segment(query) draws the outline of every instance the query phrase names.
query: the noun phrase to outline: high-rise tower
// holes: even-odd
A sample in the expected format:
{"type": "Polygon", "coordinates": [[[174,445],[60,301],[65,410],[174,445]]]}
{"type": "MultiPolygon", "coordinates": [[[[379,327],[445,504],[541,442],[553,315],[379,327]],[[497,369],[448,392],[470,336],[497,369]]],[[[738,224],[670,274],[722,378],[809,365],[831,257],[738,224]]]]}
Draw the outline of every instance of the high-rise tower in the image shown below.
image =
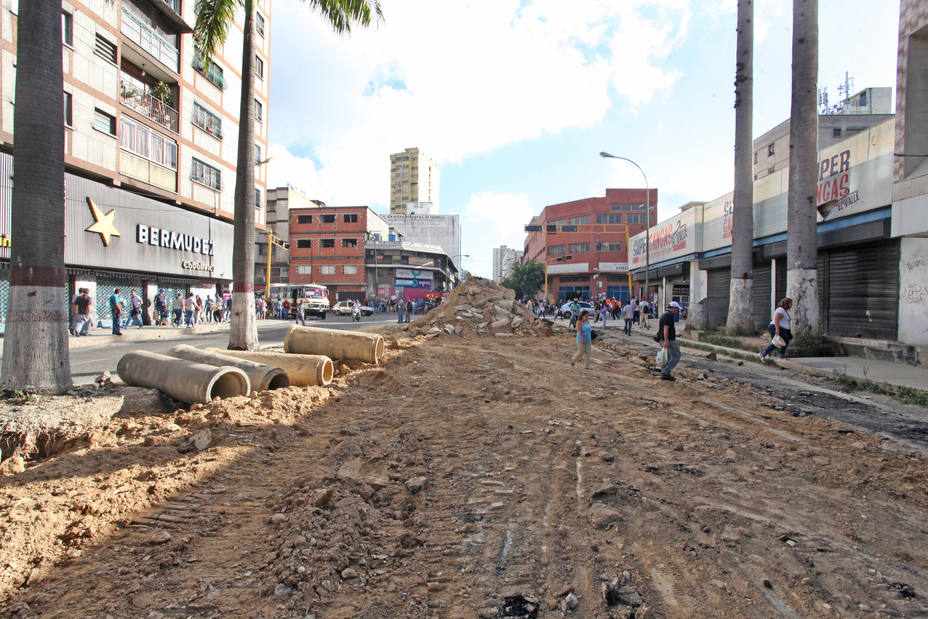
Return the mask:
{"type": "Polygon", "coordinates": [[[390,155],[391,170],[390,179],[391,184],[390,199],[390,214],[401,214],[406,213],[406,204],[411,203],[432,203],[432,214],[437,214],[439,210],[439,169],[437,165],[417,148],[408,148],[401,152],[390,155]]]}

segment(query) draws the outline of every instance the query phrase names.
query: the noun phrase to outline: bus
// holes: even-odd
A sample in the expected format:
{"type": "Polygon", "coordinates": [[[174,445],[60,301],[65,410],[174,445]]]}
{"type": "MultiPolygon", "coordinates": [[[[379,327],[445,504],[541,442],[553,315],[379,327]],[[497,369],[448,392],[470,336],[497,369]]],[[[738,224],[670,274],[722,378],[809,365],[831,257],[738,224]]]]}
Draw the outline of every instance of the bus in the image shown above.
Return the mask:
{"type": "MultiPolygon", "coordinates": [[[[323,285],[311,284],[271,284],[268,297],[271,302],[288,299],[293,305],[302,299],[304,310],[304,314],[308,316],[315,315],[324,320],[330,308],[327,288],[323,285]]],[[[258,290],[259,297],[264,294],[264,290],[258,290]]]]}

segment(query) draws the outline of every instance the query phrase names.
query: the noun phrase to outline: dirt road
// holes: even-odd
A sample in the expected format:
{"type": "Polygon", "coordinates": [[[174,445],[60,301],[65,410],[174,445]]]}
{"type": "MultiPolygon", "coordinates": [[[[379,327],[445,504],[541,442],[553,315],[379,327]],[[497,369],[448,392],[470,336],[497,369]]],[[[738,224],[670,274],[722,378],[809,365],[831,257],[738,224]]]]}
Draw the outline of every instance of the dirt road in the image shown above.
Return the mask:
{"type": "Polygon", "coordinates": [[[596,346],[591,370],[567,366],[572,336],[403,338],[393,344],[383,368],[359,366],[329,389],[291,389],[211,404],[195,411],[124,413],[69,450],[0,477],[0,597],[3,616],[497,617],[536,616],[908,616],[928,614],[928,508],[924,410],[822,390],[780,370],[684,355],[677,383],[661,382],[644,367],[651,349],[614,332],[596,346]],[[203,452],[189,444],[194,433],[209,428],[211,442],[203,452]]]}

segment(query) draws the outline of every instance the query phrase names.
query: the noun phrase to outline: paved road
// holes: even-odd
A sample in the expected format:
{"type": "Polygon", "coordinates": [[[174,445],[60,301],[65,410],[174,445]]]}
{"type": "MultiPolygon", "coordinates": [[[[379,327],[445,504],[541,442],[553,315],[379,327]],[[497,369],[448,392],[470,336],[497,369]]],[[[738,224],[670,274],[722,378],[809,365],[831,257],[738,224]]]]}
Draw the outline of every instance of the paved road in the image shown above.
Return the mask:
{"type": "MultiPolygon", "coordinates": [[[[98,347],[71,347],[70,356],[72,379],[75,385],[91,383],[105,369],[115,376],[117,362],[125,353],[135,350],[146,350],[152,352],[163,353],[180,342],[201,348],[210,347],[225,347],[228,343],[228,329],[214,332],[187,336],[181,339],[130,341],[98,347]]],[[[394,314],[375,314],[374,316],[366,317],[359,323],[353,322],[350,317],[335,317],[330,315],[325,321],[308,321],[306,325],[351,330],[371,324],[388,324],[397,322],[394,314]]],[[[259,339],[261,346],[282,345],[287,329],[294,323],[281,321],[258,321],[259,339]]],[[[123,330],[133,332],[135,328],[123,330]]]]}

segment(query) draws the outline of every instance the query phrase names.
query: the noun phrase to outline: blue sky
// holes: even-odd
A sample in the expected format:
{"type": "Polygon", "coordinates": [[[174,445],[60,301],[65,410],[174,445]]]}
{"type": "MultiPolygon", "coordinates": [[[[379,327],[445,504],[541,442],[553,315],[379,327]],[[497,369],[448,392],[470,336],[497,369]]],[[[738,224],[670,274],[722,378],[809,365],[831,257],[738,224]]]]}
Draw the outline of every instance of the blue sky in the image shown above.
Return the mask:
{"type": "MultiPolygon", "coordinates": [[[[389,154],[415,145],[431,156],[441,167],[440,212],[462,215],[463,267],[479,275],[490,276],[493,246],[522,247],[522,225],[549,204],[604,194],[605,187],[643,187],[641,175],[631,164],[597,157],[602,149],[637,161],[659,192],[658,217],[664,219],[690,200],[710,200],[732,190],[734,127],[733,94],[736,0],[439,0],[381,0],[385,18],[379,26],[344,37],[333,35],[320,17],[300,1],[277,0],[271,18],[270,184],[276,186],[288,183],[331,205],[363,204],[387,213],[389,200],[389,154]]],[[[832,103],[838,100],[837,86],[849,71],[856,87],[895,86],[899,2],[895,0],[820,0],[820,86],[827,86],[832,103]]],[[[760,135],[788,117],[790,90],[791,0],[755,0],[754,136],[760,135]]]]}

